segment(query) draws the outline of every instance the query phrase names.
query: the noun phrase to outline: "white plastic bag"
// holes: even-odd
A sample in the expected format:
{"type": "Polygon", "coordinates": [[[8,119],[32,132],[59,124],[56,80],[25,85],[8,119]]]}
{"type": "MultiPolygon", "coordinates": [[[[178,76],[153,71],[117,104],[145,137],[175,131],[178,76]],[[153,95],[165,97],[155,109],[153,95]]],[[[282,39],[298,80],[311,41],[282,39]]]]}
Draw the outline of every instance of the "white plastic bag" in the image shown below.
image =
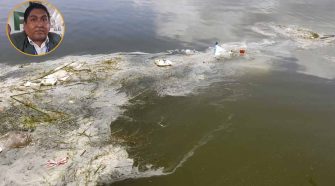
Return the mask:
{"type": "Polygon", "coordinates": [[[172,66],[172,62],[170,60],[162,59],[156,59],[155,62],[156,65],[160,67],[171,66],[172,66]]]}

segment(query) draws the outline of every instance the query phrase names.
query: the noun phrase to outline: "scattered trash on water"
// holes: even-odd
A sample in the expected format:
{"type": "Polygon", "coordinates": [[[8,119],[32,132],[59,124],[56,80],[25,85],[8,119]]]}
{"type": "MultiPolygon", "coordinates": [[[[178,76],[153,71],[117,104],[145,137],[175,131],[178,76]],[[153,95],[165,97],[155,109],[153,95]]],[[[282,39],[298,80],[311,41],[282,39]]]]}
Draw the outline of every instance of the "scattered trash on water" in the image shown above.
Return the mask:
{"type": "Polygon", "coordinates": [[[240,56],[242,56],[246,54],[246,49],[242,48],[239,50],[240,56]]]}
{"type": "Polygon", "coordinates": [[[176,49],[174,50],[168,50],[167,52],[171,55],[180,55],[178,54],[187,55],[193,55],[199,53],[199,52],[193,49],[176,49]]]}
{"type": "Polygon", "coordinates": [[[76,70],[78,71],[82,69],[80,68],[84,65],[81,63],[73,63],[68,66],[72,67],[75,71],[76,70]]]}
{"type": "Polygon", "coordinates": [[[190,49],[186,49],[185,52],[185,54],[190,55],[194,53],[190,50],[190,49]]]}
{"type": "Polygon", "coordinates": [[[217,58],[223,57],[224,58],[230,58],[236,56],[244,56],[246,53],[246,46],[240,46],[239,48],[235,48],[228,50],[222,47],[218,44],[218,42],[215,43],[214,52],[214,56],[217,58]]]}
{"type": "Polygon", "coordinates": [[[183,53],[187,55],[193,55],[197,53],[197,51],[196,50],[186,49],[187,50],[183,50],[183,53]]]}
{"type": "Polygon", "coordinates": [[[264,23],[260,22],[262,23],[256,23],[251,29],[257,33],[270,37],[275,38],[279,36],[281,37],[283,36],[289,38],[294,41],[295,41],[299,48],[311,48],[328,45],[331,43],[334,43],[335,39],[335,35],[334,34],[330,34],[314,31],[307,28],[302,27],[295,25],[283,25],[271,23],[264,23]]]}
{"type": "Polygon", "coordinates": [[[227,51],[223,48],[220,46],[219,45],[217,41],[215,44],[214,53],[214,54],[217,58],[219,56],[226,55],[227,53],[227,51]]]}
{"type": "Polygon", "coordinates": [[[82,66],[82,64],[72,63],[70,64],[62,65],[53,70],[46,75],[40,79],[33,81],[28,81],[22,86],[28,87],[47,86],[53,86],[57,84],[57,82],[62,82],[66,81],[70,78],[71,74],[71,73],[65,70],[63,70],[67,67],[68,67],[74,70],[80,70],[80,69],[82,66]]]}
{"type": "Polygon", "coordinates": [[[57,78],[53,77],[50,77],[42,79],[41,84],[43,86],[52,86],[56,85],[57,81],[57,78]]]}
{"type": "Polygon", "coordinates": [[[68,72],[64,70],[60,70],[56,72],[45,77],[46,78],[55,78],[60,81],[66,81],[70,76],[68,72]]]}
{"type": "Polygon", "coordinates": [[[160,67],[172,66],[172,61],[164,59],[156,59],[155,62],[156,65],[160,67]]]}
{"type": "Polygon", "coordinates": [[[40,80],[38,83],[29,81],[28,81],[23,85],[26,87],[35,87],[40,86],[40,80]]]}
{"type": "Polygon", "coordinates": [[[164,124],[164,117],[161,117],[161,120],[157,123],[160,127],[165,128],[167,125],[164,124]]]}
{"type": "Polygon", "coordinates": [[[70,74],[65,70],[59,70],[55,72],[46,76],[42,79],[41,84],[43,86],[51,86],[55,85],[58,81],[65,81],[69,79],[70,78],[70,74]]]}
{"type": "Polygon", "coordinates": [[[52,168],[58,166],[66,164],[68,161],[69,157],[65,157],[57,160],[48,160],[47,162],[47,166],[48,168],[52,168]]]}

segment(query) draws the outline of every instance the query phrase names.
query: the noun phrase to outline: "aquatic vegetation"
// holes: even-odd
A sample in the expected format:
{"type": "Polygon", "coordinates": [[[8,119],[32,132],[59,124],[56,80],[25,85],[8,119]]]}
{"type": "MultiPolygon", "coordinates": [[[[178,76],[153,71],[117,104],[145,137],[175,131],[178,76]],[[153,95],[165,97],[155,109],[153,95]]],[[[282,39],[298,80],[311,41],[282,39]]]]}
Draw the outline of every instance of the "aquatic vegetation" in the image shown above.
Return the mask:
{"type": "MultiPolygon", "coordinates": [[[[174,157],[181,162],[169,162],[155,152],[139,151],[151,146],[161,147],[162,153],[171,147],[162,147],[158,140],[164,135],[170,135],[164,130],[171,130],[172,123],[181,118],[180,125],[199,122],[199,126],[209,121],[198,122],[208,109],[204,109],[198,112],[189,112],[187,118],[195,118],[190,121],[182,120],[186,114],[185,110],[191,111],[195,107],[179,110],[182,106],[169,103],[182,103],[205,87],[219,81],[232,82],[237,74],[235,68],[245,65],[255,66],[252,60],[261,55],[261,48],[270,48],[275,42],[260,42],[252,43],[245,57],[219,61],[215,59],[212,47],[208,51],[198,52],[187,51],[173,55],[166,53],[139,55],[122,55],[118,54],[83,57],[83,56],[60,59],[56,62],[24,66],[24,70],[30,70],[37,73],[23,75],[10,82],[0,82],[1,97],[9,111],[1,112],[1,116],[6,115],[4,123],[16,124],[16,129],[23,129],[32,131],[37,142],[28,147],[32,149],[19,159],[27,165],[33,161],[45,162],[49,159],[67,156],[70,162],[58,169],[45,171],[36,177],[35,172],[41,172],[41,167],[35,167],[30,170],[26,171],[26,166],[22,168],[29,177],[36,178],[37,182],[43,184],[49,183],[53,185],[60,183],[86,185],[111,182],[124,179],[167,174],[163,171],[173,172],[192,156],[195,150],[207,143],[213,134],[225,130],[225,122],[217,128],[209,125],[208,134],[202,139],[202,129],[192,135],[195,139],[179,138],[182,140],[195,142],[186,145],[183,150],[184,155],[174,157]],[[173,65],[168,68],[160,68],[155,65],[155,59],[167,59],[173,61],[173,65]],[[50,86],[40,86],[40,80],[51,76],[57,79],[57,84],[50,86]],[[38,86],[24,86],[29,81],[38,86]],[[14,122],[8,118],[17,118],[14,122]],[[160,135],[155,135],[157,131],[161,131],[160,135]],[[14,107],[19,112],[12,112],[14,107]],[[176,98],[175,102],[169,98],[176,98]]],[[[229,90],[225,87],[217,91],[211,91],[215,94],[223,90],[227,92],[223,99],[214,103],[220,107],[231,100],[235,102],[238,97],[244,96],[244,91],[238,91],[234,87],[229,90]]],[[[242,46],[242,42],[236,43],[224,43],[223,47],[229,47],[242,46]]],[[[172,130],[176,133],[188,134],[189,128],[185,125],[184,130],[172,130]]],[[[200,101],[194,99],[184,105],[189,105],[200,101]]],[[[321,37],[316,33],[309,33],[310,37],[321,37]]],[[[220,123],[223,121],[214,121],[209,124],[220,123]]],[[[7,132],[11,127],[4,128],[7,132]]],[[[207,113],[208,117],[214,113],[207,113]]]]}
{"type": "Polygon", "coordinates": [[[110,60],[103,61],[103,64],[110,65],[117,65],[117,63],[122,59],[119,57],[115,57],[117,58],[108,59],[110,60]]]}
{"type": "Polygon", "coordinates": [[[319,34],[314,32],[311,32],[311,39],[314,39],[319,38],[319,34]]]}
{"type": "Polygon", "coordinates": [[[302,27],[295,25],[283,25],[271,23],[256,23],[251,29],[256,32],[263,35],[268,37],[275,38],[279,36],[283,36],[292,40],[295,41],[298,46],[299,47],[304,48],[308,48],[321,46],[328,45],[331,43],[335,42],[335,36],[319,32],[314,31],[310,29],[302,27]]]}
{"type": "Polygon", "coordinates": [[[116,57],[106,60],[104,60],[101,64],[103,65],[97,67],[99,68],[96,70],[100,69],[98,70],[102,70],[101,67],[105,68],[107,70],[118,70],[117,65],[118,67],[118,65],[122,60],[122,58],[120,57],[116,57]]]}
{"type": "Polygon", "coordinates": [[[57,121],[64,120],[69,117],[66,114],[62,113],[51,113],[47,115],[37,115],[23,116],[21,117],[23,128],[26,129],[34,130],[40,124],[49,124],[53,123],[57,121]]]}

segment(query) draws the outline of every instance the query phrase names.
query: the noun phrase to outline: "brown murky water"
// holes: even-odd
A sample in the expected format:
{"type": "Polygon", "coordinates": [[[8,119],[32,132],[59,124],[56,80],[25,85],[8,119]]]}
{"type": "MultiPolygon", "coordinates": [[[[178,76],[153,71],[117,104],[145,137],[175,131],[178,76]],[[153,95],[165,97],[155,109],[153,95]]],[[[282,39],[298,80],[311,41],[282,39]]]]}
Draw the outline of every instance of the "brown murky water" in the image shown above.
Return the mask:
{"type": "Polygon", "coordinates": [[[332,98],[335,90],[333,81],[325,81],[309,76],[278,72],[271,72],[270,74],[262,75],[249,74],[234,82],[216,83],[209,87],[200,91],[198,95],[183,97],[160,97],[150,94],[145,95],[133,101],[134,105],[128,106],[125,115],[112,124],[111,128],[119,136],[124,135],[132,139],[126,139],[130,154],[139,165],[153,164],[154,167],[165,167],[165,175],[119,182],[112,185],[278,185],[328,185],[335,182],[332,172],[334,171],[335,155],[334,144],[335,138],[333,134],[335,102],[332,98]]]}
{"type": "MultiPolygon", "coordinates": [[[[170,76],[166,75],[168,70],[160,72],[172,80],[172,84],[162,84],[163,94],[151,85],[163,80],[161,76],[153,76],[132,82],[126,82],[120,91],[143,89],[147,91],[130,100],[130,104],[124,107],[125,113],[111,124],[113,143],[123,144],[143,174],[135,177],[147,177],[120,181],[112,185],[286,185],[332,185],[335,181],[333,176],[335,161],[334,136],[335,84],[335,61],[333,40],[313,40],[303,38],[300,32],[306,29],[321,34],[335,34],[334,0],[324,0],[312,2],[304,0],[294,2],[249,0],[229,1],[209,0],[211,1],[189,0],[180,2],[170,1],[99,1],[93,6],[89,1],[72,1],[56,0],[51,2],[58,7],[64,16],[67,27],[64,42],[53,54],[40,58],[29,58],[20,54],[10,46],[4,33],[4,27],[0,27],[0,62],[9,64],[38,62],[65,56],[139,51],[153,53],[170,50],[191,48],[203,52],[216,41],[231,47],[232,42],[247,43],[247,56],[241,60],[217,61],[213,64],[193,66],[173,69],[170,76]],[[232,69],[234,75],[227,78],[224,74],[230,63],[240,63],[232,69]],[[156,169],[163,170],[159,175],[149,172],[156,169]]],[[[8,11],[20,1],[0,1],[0,24],[5,25],[8,11]]],[[[149,70],[147,61],[136,58],[133,63],[141,71],[149,70]]]]}

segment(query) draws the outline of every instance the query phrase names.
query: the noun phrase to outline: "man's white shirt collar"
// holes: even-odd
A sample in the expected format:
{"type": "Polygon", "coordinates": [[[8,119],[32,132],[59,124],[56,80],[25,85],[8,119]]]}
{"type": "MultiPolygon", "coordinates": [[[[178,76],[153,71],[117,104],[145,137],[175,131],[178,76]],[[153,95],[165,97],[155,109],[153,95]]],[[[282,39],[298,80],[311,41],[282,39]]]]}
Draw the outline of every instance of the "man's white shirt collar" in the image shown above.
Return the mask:
{"type": "Polygon", "coordinates": [[[31,45],[33,45],[37,53],[37,55],[44,54],[47,52],[48,52],[47,44],[49,41],[48,35],[46,39],[41,45],[41,47],[39,46],[33,41],[28,37],[28,40],[31,45]]]}

